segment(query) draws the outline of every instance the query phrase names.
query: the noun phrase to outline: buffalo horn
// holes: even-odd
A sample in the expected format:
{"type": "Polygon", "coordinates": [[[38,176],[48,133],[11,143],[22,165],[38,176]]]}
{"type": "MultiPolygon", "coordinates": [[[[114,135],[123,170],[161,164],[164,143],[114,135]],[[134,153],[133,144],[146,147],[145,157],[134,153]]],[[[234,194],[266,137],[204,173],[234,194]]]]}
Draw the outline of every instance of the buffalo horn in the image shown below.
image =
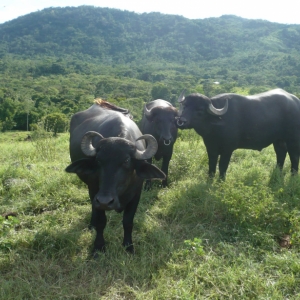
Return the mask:
{"type": "Polygon", "coordinates": [[[95,156],[96,154],[96,150],[93,146],[92,143],[93,137],[98,137],[101,139],[105,138],[100,134],[98,132],[92,131],[88,131],[90,132],[86,132],[82,139],[81,144],[81,149],[85,155],[90,156],[95,156]]]}
{"type": "Polygon", "coordinates": [[[184,101],[185,100],[185,96],[184,95],[186,90],[184,89],[181,93],[178,99],[179,104],[180,103],[184,101]]]}
{"type": "Polygon", "coordinates": [[[147,118],[150,118],[151,116],[151,110],[148,110],[146,104],[144,107],[144,113],[147,118]]]}
{"type": "Polygon", "coordinates": [[[213,115],[219,116],[223,115],[227,112],[228,108],[228,99],[224,99],[226,100],[225,106],[223,108],[219,109],[215,108],[212,103],[211,101],[208,108],[208,112],[213,115]]]}
{"type": "Polygon", "coordinates": [[[136,149],[135,156],[136,159],[139,160],[146,160],[150,158],[155,155],[156,151],[157,153],[158,145],[156,140],[152,135],[148,134],[147,134],[140,136],[136,141],[144,139],[147,143],[147,148],[143,151],[136,149]]]}

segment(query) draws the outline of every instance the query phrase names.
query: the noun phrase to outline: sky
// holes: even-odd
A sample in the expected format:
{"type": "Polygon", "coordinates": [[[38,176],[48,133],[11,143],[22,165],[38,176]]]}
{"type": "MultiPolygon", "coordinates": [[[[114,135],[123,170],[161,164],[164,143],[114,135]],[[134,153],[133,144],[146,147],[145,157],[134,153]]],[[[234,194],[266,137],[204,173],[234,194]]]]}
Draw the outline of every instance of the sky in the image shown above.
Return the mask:
{"type": "Polygon", "coordinates": [[[0,0],[0,24],[14,19],[18,17],[50,7],[59,7],[89,5],[100,7],[105,7],[114,8],[131,11],[138,13],[142,13],[159,12],[165,14],[180,15],[190,19],[202,19],[212,17],[219,17],[223,15],[234,15],[248,19],[261,19],[284,24],[300,24],[300,15],[299,11],[300,1],[298,0],[214,0],[180,0],[95,0],[5,0],[0,0]]]}

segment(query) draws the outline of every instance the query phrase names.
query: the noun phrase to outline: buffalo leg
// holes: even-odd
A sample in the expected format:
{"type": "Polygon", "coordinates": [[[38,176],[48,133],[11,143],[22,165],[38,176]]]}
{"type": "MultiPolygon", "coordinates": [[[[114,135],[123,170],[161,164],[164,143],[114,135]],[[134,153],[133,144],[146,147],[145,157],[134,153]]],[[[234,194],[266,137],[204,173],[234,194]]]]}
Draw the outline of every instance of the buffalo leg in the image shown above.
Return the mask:
{"type": "MultiPolygon", "coordinates": [[[[103,234],[104,230],[106,226],[107,220],[106,216],[105,211],[101,210],[96,210],[92,205],[92,213],[90,226],[91,228],[95,228],[96,232],[96,237],[94,242],[93,257],[96,258],[97,256],[97,251],[104,252],[105,252],[105,242],[103,234]]],[[[97,184],[93,184],[95,185],[89,185],[89,194],[91,201],[92,202],[98,190],[97,184]]]]}
{"type": "Polygon", "coordinates": [[[104,252],[105,252],[105,242],[103,234],[105,227],[106,227],[107,219],[105,212],[106,211],[101,210],[97,210],[94,208],[92,208],[92,213],[91,224],[94,229],[95,227],[96,233],[96,237],[94,243],[93,255],[95,259],[97,256],[97,251],[104,252]]]}
{"type": "Polygon", "coordinates": [[[283,168],[287,152],[287,148],[285,142],[281,141],[277,141],[273,143],[273,146],[276,154],[277,160],[277,165],[281,171],[283,168]]]}
{"type": "Polygon", "coordinates": [[[293,174],[298,173],[299,158],[300,152],[300,146],[298,142],[294,142],[294,141],[292,142],[287,142],[287,150],[290,158],[291,166],[291,171],[293,174]]]}
{"type": "Polygon", "coordinates": [[[134,253],[134,248],[132,240],[132,238],[133,220],[136,212],[140,197],[140,192],[139,192],[126,207],[124,211],[123,218],[123,226],[124,232],[123,245],[129,253],[134,253]]]}
{"type": "Polygon", "coordinates": [[[289,153],[291,164],[291,173],[293,174],[297,174],[298,172],[299,158],[299,154],[292,153],[294,154],[289,153]]]}
{"type": "Polygon", "coordinates": [[[209,177],[213,178],[215,176],[217,163],[218,158],[218,154],[217,153],[213,153],[209,151],[208,150],[209,166],[209,172],[208,170],[209,177]]]}
{"type": "Polygon", "coordinates": [[[228,152],[230,153],[222,153],[220,157],[219,166],[220,179],[225,179],[226,176],[226,172],[231,158],[232,152],[228,152]]]}
{"type": "MultiPolygon", "coordinates": [[[[144,188],[145,191],[149,191],[151,189],[152,185],[151,179],[147,179],[145,183],[144,188]]],[[[151,158],[146,161],[151,164],[152,164],[152,158],[151,158]]]]}
{"type": "Polygon", "coordinates": [[[163,157],[161,170],[165,173],[166,177],[167,178],[162,181],[162,187],[167,187],[168,183],[168,172],[169,164],[171,157],[170,155],[163,157]]]}

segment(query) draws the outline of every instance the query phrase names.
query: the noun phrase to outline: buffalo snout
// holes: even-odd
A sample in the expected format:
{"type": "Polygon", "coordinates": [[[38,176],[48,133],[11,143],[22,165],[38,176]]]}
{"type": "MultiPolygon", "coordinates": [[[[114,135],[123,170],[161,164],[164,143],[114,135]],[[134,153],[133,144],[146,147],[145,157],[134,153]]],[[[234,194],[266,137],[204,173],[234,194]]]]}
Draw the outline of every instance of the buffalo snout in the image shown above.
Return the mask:
{"type": "Polygon", "coordinates": [[[180,127],[184,125],[187,121],[186,118],[182,117],[178,117],[176,123],[178,127],[180,127]]]}
{"type": "Polygon", "coordinates": [[[116,202],[114,198],[110,197],[95,197],[94,201],[94,205],[96,209],[101,210],[112,210],[117,208],[116,206],[116,202]]]}

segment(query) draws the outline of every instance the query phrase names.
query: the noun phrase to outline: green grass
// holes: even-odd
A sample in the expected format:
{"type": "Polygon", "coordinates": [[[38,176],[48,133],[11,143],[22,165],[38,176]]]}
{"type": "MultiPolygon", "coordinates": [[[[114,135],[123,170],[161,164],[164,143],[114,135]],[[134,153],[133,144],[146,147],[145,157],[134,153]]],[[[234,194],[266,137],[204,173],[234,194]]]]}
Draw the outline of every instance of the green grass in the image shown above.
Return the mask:
{"type": "Polygon", "coordinates": [[[107,253],[94,260],[89,257],[95,233],[88,230],[91,209],[86,186],[74,175],[65,173],[64,168],[69,164],[68,134],[31,141],[24,141],[27,133],[11,132],[0,135],[0,214],[15,212],[18,217],[0,218],[0,299],[299,299],[300,287],[300,176],[291,177],[289,173],[290,165],[288,159],[282,175],[275,168],[275,154],[271,146],[261,152],[238,150],[233,155],[225,183],[216,179],[209,181],[207,177],[208,161],[203,141],[192,131],[185,131],[180,133],[170,165],[170,187],[162,190],[156,183],[151,191],[143,193],[135,218],[133,236],[136,252],[134,256],[128,255],[121,245],[123,232],[120,214],[109,212],[105,236],[107,243],[107,253]],[[279,242],[283,236],[289,236],[292,246],[288,248],[280,247],[279,242]]]}

